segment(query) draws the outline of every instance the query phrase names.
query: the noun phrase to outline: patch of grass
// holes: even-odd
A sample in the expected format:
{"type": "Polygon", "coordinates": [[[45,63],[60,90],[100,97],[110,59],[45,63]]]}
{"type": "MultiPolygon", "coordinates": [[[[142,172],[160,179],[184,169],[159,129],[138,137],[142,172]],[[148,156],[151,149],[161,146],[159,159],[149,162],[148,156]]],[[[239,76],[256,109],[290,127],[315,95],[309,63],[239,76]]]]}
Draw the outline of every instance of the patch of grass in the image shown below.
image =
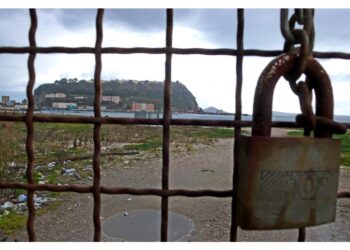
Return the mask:
{"type": "Polygon", "coordinates": [[[233,129],[215,128],[214,129],[210,128],[200,128],[195,130],[190,133],[190,136],[194,137],[205,138],[217,139],[218,138],[232,138],[233,136],[233,129]]]}
{"type": "Polygon", "coordinates": [[[0,230],[4,232],[4,233],[8,235],[12,234],[17,230],[25,226],[27,218],[27,216],[26,215],[18,214],[12,211],[8,213],[10,214],[4,215],[3,214],[0,218],[0,230]]]}
{"type": "Polygon", "coordinates": [[[292,130],[294,131],[289,131],[288,134],[290,136],[303,136],[303,130],[292,130]]]}
{"type": "Polygon", "coordinates": [[[162,145],[162,139],[160,138],[154,138],[145,143],[137,144],[126,145],[122,148],[125,150],[140,151],[148,151],[156,149],[161,147],[162,145]]]}
{"type": "Polygon", "coordinates": [[[342,153],[341,156],[341,165],[349,167],[350,165],[350,152],[346,152],[348,153],[342,153]]]}
{"type": "Polygon", "coordinates": [[[60,175],[60,171],[56,170],[52,170],[52,172],[51,170],[49,174],[48,174],[46,179],[49,184],[57,184],[58,182],[58,178],[60,175]]]}
{"type": "Polygon", "coordinates": [[[208,136],[210,138],[233,138],[234,134],[234,129],[226,128],[217,128],[215,129],[211,129],[207,131],[204,131],[204,136],[208,136]]]}
{"type": "Polygon", "coordinates": [[[334,138],[341,139],[342,143],[342,152],[346,153],[350,152],[350,133],[345,133],[347,134],[339,135],[335,135],[334,138]]]}
{"type": "MultiPolygon", "coordinates": [[[[195,127],[181,127],[173,126],[171,130],[170,142],[183,143],[208,143],[208,139],[210,141],[221,138],[233,138],[234,130],[230,128],[217,128],[195,127]]],[[[150,151],[155,150],[161,148],[162,144],[162,139],[160,136],[161,128],[158,128],[158,131],[155,130],[156,133],[149,133],[147,137],[140,141],[141,143],[126,145],[122,148],[125,150],[146,151],[150,151]]]]}
{"type": "MultiPolygon", "coordinates": [[[[62,203],[62,201],[56,201],[58,200],[51,202],[49,205],[42,207],[39,209],[38,209],[36,214],[39,216],[46,214],[46,213],[56,211],[62,203]]],[[[57,197],[59,194],[55,192],[50,192],[49,196],[52,197],[57,197]]],[[[61,195],[63,195],[62,193],[61,195]]]]}
{"type": "Polygon", "coordinates": [[[24,189],[14,189],[14,195],[17,197],[22,194],[27,194],[27,191],[24,189]]]}
{"type": "Polygon", "coordinates": [[[348,166],[350,166],[350,134],[348,133],[341,135],[335,135],[334,138],[341,139],[341,165],[348,166]]]}
{"type": "Polygon", "coordinates": [[[38,123],[35,125],[37,129],[54,130],[65,130],[73,132],[91,132],[93,125],[89,124],[78,124],[60,123],[38,123]]]}
{"type": "MultiPolygon", "coordinates": [[[[6,235],[11,235],[13,234],[18,230],[22,228],[26,225],[27,218],[27,214],[21,214],[14,211],[10,211],[7,215],[4,215],[0,216],[0,231],[6,235]]],[[[62,203],[62,201],[57,200],[51,202],[47,205],[42,207],[41,208],[36,210],[36,215],[39,216],[43,215],[49,212],[51,212],[57,210],[62,203]]],[[[52,198],[57,197],[60,195],[66,195],[55,192],[49,192],[49,197],[52,198]]]]}
{"type": "Polygon", "coordinates": [[[55,198],[63,194],[59,192],[49,192],[48,195],[49,198],[55,198]]]}
{"type": "Polygon", "coordinates": [[[194,127],[174,127],[172,131],[172,138],[174,138],[174,140],[181,139],[181,137],[186,137],[186,138],[190,137],[198,139],[211,138],[209,139],[226,138],[233,138],[234,130],[230,128],[214,128],[194,127]]]}

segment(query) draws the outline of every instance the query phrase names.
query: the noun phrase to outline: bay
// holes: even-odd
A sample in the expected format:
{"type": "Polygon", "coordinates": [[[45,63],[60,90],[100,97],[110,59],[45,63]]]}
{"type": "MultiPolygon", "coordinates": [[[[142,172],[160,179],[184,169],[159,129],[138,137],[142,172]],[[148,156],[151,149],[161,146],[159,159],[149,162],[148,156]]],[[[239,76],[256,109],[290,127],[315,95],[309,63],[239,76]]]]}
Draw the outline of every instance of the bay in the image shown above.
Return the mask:
{"type": "MultiPolygon", "coordinates": [[[[184,113],[173,113],[172,116],[173,119],[183,119],[214,120],[234,120],[234,114],[206,114],[184,113]]],[[[101,114],[104,117],[132,118],[143,118],[158,119],[162,119],[163,114],[161,112],[147,113],[143,113],[143,114],[131,112],[111,111],[102,111],[101,114]]],[[[42,110],[35,113],[40,114],[57,115],[80,116],[94,116],[94,111],[69,110],[42,110]]],[[[296,114],[288,113],[277,112],[273,112],[272,121],[281,121],[294,122],[296,114]]],[[[340,115],[335,115],[334,118],[335,121],[348,123],[350,120],[350,116],[340,115]]],[[[253,116],[246,114],[242,116],[242,121],[251,121],[253,116]]]]}

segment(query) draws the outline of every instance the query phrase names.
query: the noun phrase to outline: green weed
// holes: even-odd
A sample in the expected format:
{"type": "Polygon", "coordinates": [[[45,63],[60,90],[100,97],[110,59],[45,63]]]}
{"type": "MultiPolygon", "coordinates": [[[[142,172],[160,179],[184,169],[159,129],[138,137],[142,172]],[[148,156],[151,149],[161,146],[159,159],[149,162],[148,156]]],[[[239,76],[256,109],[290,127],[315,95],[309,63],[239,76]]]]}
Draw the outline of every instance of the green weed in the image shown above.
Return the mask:
{"type": "Polygon", "coordinates": [[[10,214],[4,215],[3,214],[0,218],[0,230],[2,230],[5,234],[9,235],[13,233],[18,229],[22,228],[26,223],[27,216],[13,212],[12,211],[8,213],[10,214]]]}

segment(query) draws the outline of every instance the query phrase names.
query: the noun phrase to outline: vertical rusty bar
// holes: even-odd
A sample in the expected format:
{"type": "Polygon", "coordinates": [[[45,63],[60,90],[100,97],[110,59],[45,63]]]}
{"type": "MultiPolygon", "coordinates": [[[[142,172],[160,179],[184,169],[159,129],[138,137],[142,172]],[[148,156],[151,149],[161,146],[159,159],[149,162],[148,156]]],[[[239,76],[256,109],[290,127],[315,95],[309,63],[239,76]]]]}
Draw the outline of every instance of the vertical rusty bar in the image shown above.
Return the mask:
{"type": "MultiPolygon", "coordinates": [[[[164,90],[163,123],[163,132],[162,155],[162,190],[169,190],[169,145],[170,133],[171,111],[171,63],[172,55],[171,51],[172,45],[173,19],[173,9],[167,9],[166,32],[166,51],[165,74],[164,90]]],[[[162,197],[161,202],[161,241],[167,241],[168,227],[168,197],[162,197]]]]}
{"type": "MultiPolygon", "coordinates": [[[[29,80],[27,86],[26,93],[28,101],[28,106],[25,118],[25,120],[27,131],[26,145],[27,163],[26,176],[28,184],[35,184],[33,173],[34,163],[35,158],[34,153],[34,126],[33,121],[34,105],[34,101],[33,90],[35,82],[35,68],[34,64],[36,56],[35,52],[29,54],[27,64],[29,76],[29,80]]],[[[29,241],[35,241],[35,235],[34,224],[35,216],[34,195],[34,191],[27,191],[27,204],[28,210],[27,229],[29,241]]],[[[29,33],[29,39],[30,47],[36,47],[36,42],[35,38],[37,27],[37,17],[35,9],[30,9],[29,11],[31,23],[29,33]]]]}
{"type": "MultiPolygon", "coordinates": [[[[94,204],[93,219],[95,231],[94,232],[94,241],[100,241],[101,237],[101,224],[100,220],[101,204],[100,183],[101,179],[100,168],[101,148],[100,137],[101,124],[94,124],[93,137],[94,143],[93,166],[94,179],[93,180],[93,190],[94,204]]],[[[101,98],[102,94],[101,81],[102,61],[101,54],[102,49],[103,29],[103,21],[104,9],[98,9],[96,19],[96,33],[95,56],[95,62],[94,85],[95,89],[94,104],[94,117],[101,117],[101,98]]]]}
{"type": "Polygon", "coordinates": [[[305,227],[303,228],[299,228],[298,231],[298,242],[304,242],[306,238],[306,231],[305,227]]]}
{"type": "MultiPolygon", "coordinates": [[[[243,63],[243,53],[244,45],[243,41],[244,29],[244,9],[237,9],[237,35],[236,40],[237,46],[236,69],[236,77],[235,110],[235,120],[241,120],[242,108],[242,99],[241,97],[242,93],[243,71],[242,73],[243,63]]],[[[234,143],[234,159],[233,184],[234,196],[233,194],[231,209],[232,213],[231,218],[231,224],[230,241],[237,241],[237,231],[236,208],[236,202],[237,198],[236,191],[237,176],[238,158],[238,151],[239,147],[238,138],[241,134],[241,127],[235,125],[234,138],[235,138],[234,143]]]]}

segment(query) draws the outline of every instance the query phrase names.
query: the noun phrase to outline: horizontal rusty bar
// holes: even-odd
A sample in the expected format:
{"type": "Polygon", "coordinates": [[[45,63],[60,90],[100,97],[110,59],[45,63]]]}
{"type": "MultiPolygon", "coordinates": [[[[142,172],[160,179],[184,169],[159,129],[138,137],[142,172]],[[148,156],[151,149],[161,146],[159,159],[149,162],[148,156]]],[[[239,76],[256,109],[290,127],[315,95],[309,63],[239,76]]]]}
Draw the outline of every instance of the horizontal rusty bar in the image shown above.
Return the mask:
{"type": "Polygon", "coordinates": [[[350,198],[350,191],[340,191],[339,193],[338,191],[337,198],[350,198]]]}
{"type": "Polygon", "coordinates": [[[144,189],[122,188],[113,188],[101,187],[101,192],[105,194],[118,194],[141,195],[152,195],[166,197],[175,196],[198,197],[204,196],[221,197],[232,197],[233,191],[231,190],[194,190],[176,189],[172,190],[152,189],[144,189]]]}
{"type": "MultiPolygon", "coordinates": [[[[141,195],[149,195],[165,197],[175,196],[198,197],[204,196],[221,197],[231,197],[233,192],[232,190],[194,190],[178,189],[168,190],[145,188],[147,189],[140,189],[120,187],[105,187],[101,186],[100,188],[101,194],[111,194],[113,195],[118,194],[141,195]]],[[[63,192],[89,193],[93,193],[93,186],[73,185],[65,185],[43,184],[12,183],[0,183],[0,189],[24,189],[30,191],[40,191],[63,192]]]]}
{"type": "Polygon", "coordinates": [[[93,186],[72,185],[64,185],[44,184],[31,184],[23,183],[9,182],[7,183],[0,183],[0,189],[24,189],[30,191],[41,191],[62,192],[68,192],[87,193],[92,193],[93,187],[93,186]]]}
{"type": "MultiPolygon", "coordinates": [[[[164,54],[168,51],[173,54],[186,55],[194,54],[207,55],[218,55],[237,56],[239,52],[235,49],[221,48],[216,49],[194,48],[171,48],[159,47],[155,48],[141,47],[126,48],[116,47],[103,47],[102,50],[102,54],[132,54],[136,53],[151,54],[164,54]]],[[[55,53],[78,54],[95,54],[95,48],[91,47],[22,47],[4,46],[0,48],[0,54],[20,54],[31,53],[48,54],[55,53]]],[[[246,50],[242,50],[243,56],[250,56],[273,57],[278,56],[284,52],[281,50],[266,50],[248,49],[246,50]]],[[[329,58],[338,59],[350,59],[350,53],[340,52],[324,52],[314,51],[312,55],[316,58],[331,59],[329,58]]]]}
{"type": "MultiPolygon", "coordinates": [[[[102,48],[102,54],[130,54],[134,53],[157,54],[164,54],[168,52],[175,54],[187,55],[190,54],[217,55],[229,55],[234,56],[238,54],[237,50],[233,49],[227,49],[223,48],[215,49],[193,48],[172,48],[160,47],[156,48],[138,47],[129,48],[111,47],[106,47],[102,48]]],[[[9,47],[0,47],[0,53],[4,54],[5,53],[17,54],[30,53],[41,53],[45,54],[56,53],[79,54],[82,53],[95,54],[95,48],[91,47],[13,47],[7,46],[9,47]]],[[[275,56],[284,52],[281,50],[247,50],[243,51],[244,55],[257,56],[275,56]]]]}
{"type": "MultiPolygon", "coordinates": [[[[127,118],[105,117],[98,117],[70,116],[44,115],[46,116],[38,115],[33,115],[33,121],[38,122],[61,123],[73,123],[96,124],[132,124],[155,125],[162,125],[162,119],[157,119],[127,118]]],[[[17,115],[13,116],[9,115],[0,115],[0,121],[13,121],[11,122],[24,121],[25,117],[21,115],[17,115]]]]}
{"type": "MultiPolygon", "coordinates": [[[[163,125],[163,119],[153,119],[131,118],[103,117],[96,117],[70,116],[44,115],[46,116],[38,115],[33,115],[33,121],[36,122],[65,123],[73,123],[96,124],[118,124],[141,125],[163,125]]],[[[253,122],[249,121],[221,120],[183,119],[171,119],[170,125],[183,126],[198,126],[221,127],[251,127],[253,122]]],[[[25,116],[21,115],[0,115],[0,121],[17,122],[25,122],[25,116]]],[[[272,127],[289,128],[302,128],[294,122],[289,122],[279,121],[277,122],[272,122],[272,127]]],[[[350,128],[350,123],[341,123],[349,128],[350,128]]]]}
{"type": "Polygon", "coordinates": [[[244,127],[248,127],[252,126],[250,121],[245,121],[225,120],[211,120],[191,119],[193,120],[185,119],[171,119],[170,124],[170,125],[185,126],[214,126],[212,127],[219,126],[231,127],[238,126],[244,127]]]}
{"type": "MultiPolygon", "coordinates": [[[[172,196],[200,197],[202,196],[223,197],[232,197],[233,190],[212,190],[208,189],[198,190],[176,189],[171,190],[153,189],[141,189],[118,187],[107,187],[101,186],[101,194],[109,194],[113,195],[118,194],[141,195],[148,195],[169,197],[172,196]]],[[[40,191],[63,192],[90,193],[93,191],[93,186],[73,185],[65,185],[43,184],[35,184],[19,183],[9,182],[7,183],[0,183],[0,189],[24,189],[30,191],[40,191]]],[[[350,191],[340,191],[337,196],[339,198],[350,198],[350,191]]]]}
{"type": "Polygon", "coordinates": [[[10,53],[11,54],[15,54],[36,53],[48,54],[52,53],[59,53],[74,54],[87,53],[94,54],[95,52],[95,48],[91,47],[18,47],[8,46],[6,47],[0,47],[0,54],[10,53]]]}

